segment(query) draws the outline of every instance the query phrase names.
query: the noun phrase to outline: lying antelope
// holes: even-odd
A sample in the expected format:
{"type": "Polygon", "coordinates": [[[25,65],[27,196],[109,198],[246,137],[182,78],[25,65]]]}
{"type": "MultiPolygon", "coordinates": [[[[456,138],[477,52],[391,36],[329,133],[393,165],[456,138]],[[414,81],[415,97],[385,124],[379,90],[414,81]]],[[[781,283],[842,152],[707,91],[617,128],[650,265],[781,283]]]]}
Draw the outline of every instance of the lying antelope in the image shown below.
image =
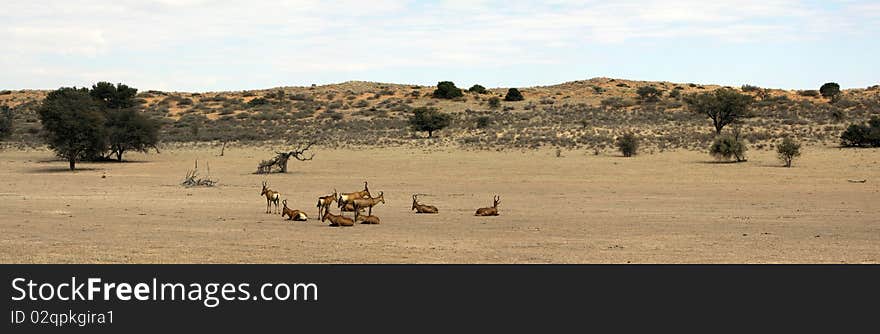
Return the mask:
{"type": "Polygon", "coordinates": [[[411,210],[416,210],[418,214],[419,213],[429,213],[434,214],[438,213],[438,210],[435,206],[419,204],[417,201],[417,195],[413,194],[413,202],[411,210]]]}
{"type": "Polygon", "coordinates": [[[323,212],[329,209],[330,205],[337,200],[338,194],[335,188],[334,193],[331,195],[319,197],[317,203],[317,207],[319,210],[318,217],[321,217],[323,212]]]}
{"type": "Polygon", "coordinates": [[[287,206],[287,201],[286,199],[282,201],[283,205],[282,214],[282,219],[286,216],[288,217],[288,220],[301,221],[307,221],[308,219],[306,213],[299,210],[295,210],[291,209],[287,206]]]}
{"type": "Polygon", "coordinates": [[[262,191],[260,195],[266,197],[267,202],[267,206],[266,213],[270,213],[270,204],[274,204],[275,208],[275,212],[274,213],[278,214],[280,195],[280,193],[269,189],[267,181],[262,181],[262,191]]]}
{"type": "Polygon", "coordinates": [[[378,197],[372,198],[365,198],[357,199],[353,200],[353,203],[355,211],[355,219],[359,218],[358,217],[358,213],[364,208],[368,208],[368,216],[373,214],[371,214],[372,207],[380,203],[385,204],[384,196],[383,192],[380,192],[378,197]]]}
{"type": "Polygon", "coordinates": [[[371,215],[361,215],[355,220],[363,224],[380,224],[380,220],[377,216],[371,215]]]}
{"type": "Polygon", "coordinates": [[[475,216],[495,216],[499,215],[498,208],[499,203],[500,205],[500,196],[495,195],[493,199],[493,206],[491,207],[484,208],[480,208],[475,212],[475,216]]]}
{"type": "MultiPolygon", "coordinates": [[[[353,212],[355,211],[355,207],[354,203],[346,203],[339,209],[343,212],[353,212]]],[[[363,208],[359,208],[358,212],[363,212],[364,210],[363,208]]]]}
{"type": "Polygon", "coordinates": [[[328,220],[331,222],[329,226],[335,226],[333,227],[344,226],[353,226],[355,221],[349,218],[340,215],[336,215],[332,214],[328,211],[326,211],[322,217],[322,222],[328,220]]]}
{"type": "Polygon", "coordinates": [[[369,191],[367,180],[364,183],[364,190],[356,192],[349,193],[345,193],[340,195],[337,201],[338,207],[341,208],[356,199],[368,198],[372,197],[369,191]]]}

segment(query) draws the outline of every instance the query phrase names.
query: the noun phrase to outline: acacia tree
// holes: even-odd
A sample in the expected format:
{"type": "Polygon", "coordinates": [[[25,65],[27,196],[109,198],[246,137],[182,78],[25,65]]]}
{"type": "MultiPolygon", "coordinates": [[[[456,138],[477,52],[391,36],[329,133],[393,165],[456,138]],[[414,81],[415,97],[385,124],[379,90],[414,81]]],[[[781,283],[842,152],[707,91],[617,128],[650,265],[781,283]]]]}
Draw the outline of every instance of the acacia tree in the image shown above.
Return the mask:
{"type": "Polygon", "coordinates": [[[415,131],[427,131],[429,135],[430,139],[434,131],[440,130],[450,125],[451,121],[451,116],[449,115],[440,113],[436,108],[420,107],[413,110],[413,114],[409,120],[410,124],[415,131]]]}
{"type": "Polygon", "coordinates": [[[106,124],[108,136],[108,142],[111,154],[115,154],[118,161],[122,161],[123,155],[126,151],[138,151],[146,153],[148,149],[156,147],[158,140],[158,122],[149,119],[131,109],[123,109],[119,110],[108,110],[106,113],[106,124]]]}
{"type": "Polygon", "coordinates": [[[832,82],[828,82],[821,86],[819,91],[822,96],[829,99],[833,101],[837,101],[841,93],[839,84],[832,82]]]}
{"type": "Polygon", "coordinates": [[[722,88],[711,92],[696,94],[687,96],[684,100],[689,106],[690,110],[697,113],[705,115],[712,120],[716,135],[720,134],[722,129],[727,125],[738,122],[743,118],[750,117],[749,107],[753,99],[751,96],[739,93],[732,89],[726,88],[722,88]]]}
{"type": "Polygon", "coordinates": [[[450,81],[444,81],[438,82],[437,89],[433,93],[433,97],[447,99],[451,99],[464,96],[462,90],[456,87],[454,83],[450,81]]]}
{"type": "MultiPolygon", "coordinates": [[[[132,150],[146,152],[148,148],[155,147],[158,141],[158,133],[159,123],[146,117],[135,110],[137,103],[134,98],[137,93],[136,89],[120,83],[115,86],[108,82],[100,82],[92,86],[89,93],[101,106],[106,118],[107,139],[110,155],[116,155],[116,160],[121,161],[125,152],[132,150]]],[[[100,152],[99,157],[103,157],[105,152],[100,152]]]]}
{"type": "Polygon", "coordinates": [[[106,143],[105,118],[99,107],[86,88],[63,87],[49,93],[37,111],[43,127],[49,148],[53,149],[58,156],[68,161],[70,170],[74,170],[76,161],[84,158],[93,152],[102,152],[106,150],[106,143]]]}
{"type": "Polygon", "coordinates": [[[476,84],[474,85],[468,89],[468,92],[479,94],[484,94],[488,93],[487,89],[483,86],[478,84],[476,84]]]}
{"type": "Polygon", "coordinates": [[[137,93],[137,89],[128,86],[120,83],[114,86],[112,83],[106,82],[99,82],[93,86],[89,92],[90,96],[99,101],[108,109],[121,109],[133,107],[137,104],[134,99],[137,93]]]}
{"type": "Polygon", "coordinates": [[[648,102],[658,102],[663,92],[653,86],[643,86],[637,89],[637,94],[641,100],[648,102]]]}
{"type": "Polygon", "coordinates": [[[516,88],[510,88],[505,96],[504,100],[507,101],[523,101],[524,97],[520,91],[516,88]]]}

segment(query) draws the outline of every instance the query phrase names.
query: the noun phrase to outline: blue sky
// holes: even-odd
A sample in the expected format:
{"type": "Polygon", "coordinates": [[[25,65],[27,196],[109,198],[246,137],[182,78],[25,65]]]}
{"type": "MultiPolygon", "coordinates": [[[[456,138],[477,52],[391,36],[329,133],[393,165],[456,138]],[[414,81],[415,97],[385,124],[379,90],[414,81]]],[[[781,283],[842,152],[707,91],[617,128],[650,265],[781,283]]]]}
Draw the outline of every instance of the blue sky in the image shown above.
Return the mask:
{"type": "Polygon", "coordinates": [[[441,80],[453,80],[461,87],[479,83],[488,87],[533,86],[600,77],[739,85],[746,84],[789,89],[814,89],[826,81],[836,81],[847,89],[880,84],[880,42],[880,1],[741,0],[737,1],[660,0],[616,1],[490,1],[478,0],[414,1],[383,0],[365,1],[243,1],[155,0],[77,1],[11,0],[0,6],[0,81],[0,89],[46,89],[105,81],[122,82],[143,90],[211,91],[252,89],[330,83],[357,80],[432,85],[441,80]]]}

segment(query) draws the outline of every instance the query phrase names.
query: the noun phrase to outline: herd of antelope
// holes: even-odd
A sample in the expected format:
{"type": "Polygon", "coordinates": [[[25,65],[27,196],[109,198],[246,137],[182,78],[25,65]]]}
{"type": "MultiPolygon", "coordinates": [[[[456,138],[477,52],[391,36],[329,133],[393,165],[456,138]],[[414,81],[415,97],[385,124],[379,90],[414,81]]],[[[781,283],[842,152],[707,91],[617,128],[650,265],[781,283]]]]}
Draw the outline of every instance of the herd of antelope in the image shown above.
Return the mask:
{"type": "MultiPolygon", "coordinates": [[[[363,190],[349,193],[338,193],[335,188],[333,193],[329,195],[318,197],[316,206],[318,210],[318,216],[322,222],[330,221],[330,226],[352,226],[357,222],[364,224],[380,224],[380,218],[372,214],[373,207],[379,204],[385,204],[384,193],[380,191],[376,198],[371,194],[368,187],[368,182],[365,181],[363,190]],[[335,202],[340,213],[339,215],[330,213],[331,205],[335,202]],[[344,216],[344,212],[353,212],[353,219],[344,216]],[[366,214],[362,213],[366,210],[366,214]]],[[[280,211],[282,218],[294,221],[308,221],[309,217],[304,211],[289,208],[286,199],[281,200],[281,193],[270,189],[267,181],[263,181],[260,195],[266,197],[266,213],[279,214],[279,202],[284,206],[280,211]],[[274,211],[271,209],[274,204],[274,211]]],[[[412,210],[415,210],[417,214],[437,214],[440,210],[435,206],[419,203],[417,194],[413,194],[412,210]]],[[[499,216],[498,206],[500,202],[500,196],[495,195],[493,199],[493,206],[476,209],[475,216],[499,216]]]]}

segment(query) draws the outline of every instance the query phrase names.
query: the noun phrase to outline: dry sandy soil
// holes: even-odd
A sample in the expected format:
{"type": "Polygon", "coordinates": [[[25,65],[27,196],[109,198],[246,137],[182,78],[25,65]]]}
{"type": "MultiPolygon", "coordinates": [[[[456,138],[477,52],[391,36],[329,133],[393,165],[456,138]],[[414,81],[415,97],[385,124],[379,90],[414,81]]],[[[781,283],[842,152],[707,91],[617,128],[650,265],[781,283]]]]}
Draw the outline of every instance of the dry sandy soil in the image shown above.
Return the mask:
{"type": "Polygon", "coordinates": [[[55,161],[49,151],[1,151],[0,160],[0,263],[583,263],[880,263],[880,150],[808,147],[793,168],[781,168],[772,151],[753,151],[747,164],[716,164],[703,152],[676,151],[630,158],[566,150],[559,159],[552,150],[481,152],[448,149],[432,152],[404,148],[349,150],[315,149],[317,156],[312,162],[291,162],[292,173],[268,175],[267,180],[293,207],[308,211],[309,222],[290,222],[264,212],[265,200],[259,196],[262,176],[251,174],[257,162],[272,155],[272,149],[234,147],[218,158],[216,148],[177,148],[150,155],[132,154],[130,163],[82,163],[76,172],[65,171],[66,162],[55,161]],[[374,194],[383,190],[388,202],[374,209],[383,224],[335,228],[314,218],[316,197],[333,191],[357,191],[367,179],[374,194]],[[212,174],[221,182],[217,188],[184,188],[178,185],[195,158],[210,162],[212,174]],[[412,193],[423,193],[422,202],[440,207],[439,215],[417,215],[410,211],[412,193]],[[495,193],[501,195],[500,217],[473,217],[474,209],[489,205],[495,193]],[[849,183],[847,179],[868,179],[867,183],[849,183]]]}

